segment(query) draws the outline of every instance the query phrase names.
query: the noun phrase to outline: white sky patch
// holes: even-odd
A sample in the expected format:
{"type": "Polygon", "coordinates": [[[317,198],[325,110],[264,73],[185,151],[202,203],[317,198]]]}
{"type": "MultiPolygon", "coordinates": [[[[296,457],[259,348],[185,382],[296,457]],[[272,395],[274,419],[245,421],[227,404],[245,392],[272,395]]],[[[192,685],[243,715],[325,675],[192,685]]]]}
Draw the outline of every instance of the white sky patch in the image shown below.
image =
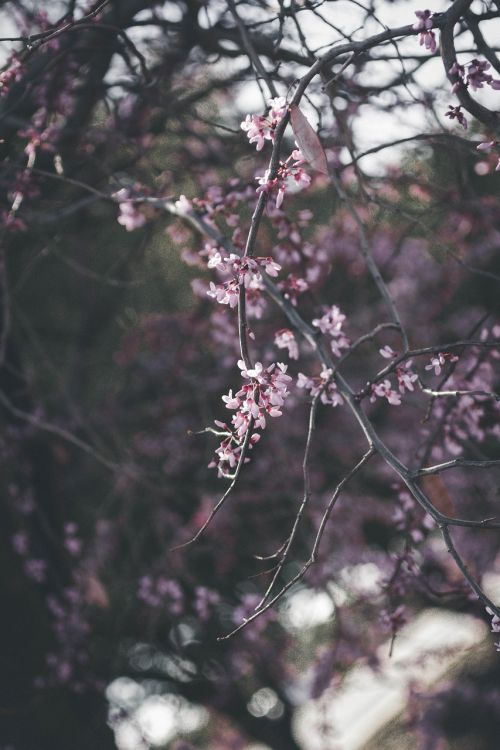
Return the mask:
{"type": "Polygon", "coordinates": [[[135,719],[141,729],[146,741],[154,746],[162,745],[174,738],[177,732],[177,725],[176,710],[173,705],[166,700],[161,696],[149,696],[141,705],[137,710],[135,714],[135,719]]]}
{"type": "Polygon", "coordinates": [[[311,702],[297,710],[295,728],[297,737],[304,750],[324,750],[324,741],[317,729],[325,724],[331,731],[331,735],[342,750],[360,750],[366,742],[403,710],[406,704],[408,684],[416,680],[423,685],[429,687],[435,683],[455,664],[464,659],[469,651],[486,638],[487,626],[476,618],[447,611],[426,610],[398,634],[394,645],[393,656],[389,658],[390,642],[382,645],[378,652],[382,662],[380,673],[376,674],[366,666],[353,666],[340,689],[336,688],[334,696],[327,690],[320,699],[311,702]]]}
{"type": "Polygon", "coordinates": [[[163,746],[178,736],[196,731],[208,722],[208,712],[202,707],[190,703],[181,696],[172,694],[147,694],[143,685],[127,677],[119,677],[107,687],[107,697],[110,703],[110,720],[115,733],[115,740],[118,750],[140,750],[163,746]],[[113,720],[117,708],[124,710],[128,716],[113,720]]]}
{"type": "Polygon", "coordinates": [[[343,569],[340,576],[340,584],[353,593],[359,596],[373,596],[381,592],[384,577],[383,573],[378,566],[373,563],[361,563],[343,569]]]}
{"type": "MultiPolygon", "coordinates": [[[[398,86],[398,97],[403,101],[394,106],[384,100],[384,92],[374,100],[388,107],[386,111],[370,104],[363,105],[359,117],[354,119],[353,130],[358,154],[371,148],[402,138],[407,138],[437,129],[467,138],[467,132],[455,122],[447,120],[444,116],[449,104],[455,106],[459,103],[447,81],[441,58],[437,55],[434,59],[429,60],[415,72],[416,85],[409,83],[407,91],[403,86],[398,86]],[[430,109],[426,109],[419,100],[424,92],[435,94],[435,106],[438,122],[430,109]]],[[[369,19],[363,22],[364,12],[347,1],[341,1],[321,7],[322,15],[344,32],[351,33],[357,29],[352,38],[359,40],[380,32],[385,27],[393,28],[415,23],[415,11],[427,7],[434,13],[445,11],[449,6],[449,0],[438,0],[424,4],[419,0],[405,0],[401,2],[378,3],[377,20],[369,19]]],[[[395,45],[387,44],[372,52],[373,57],[393,55],[396,59],[366,65],[356,80],[364,85],[382,85],[402,72],[395,45]]],[[[300,22],[310,47],[322,54],[340,38],[335,31],[322,22],[311,11],[301,11],[300,22]]],[[[392,146],[363,158],[360,166],[369,173],[382,175],[389,165],[398,164],[410,145],[404,144],[399,146],[392,146]]],[[[237,107],[244,113],[262,113],[265,108],[257,83],[249,83],[240,89],[235,98],[237,107]]],[[[500,92],[486,86],[481,90],[473,92],[474,99],[493,110],[500,108],[500,92]]],[[[401,53],[424,55],[428,53],[415,36],[396,41],[401,53]]],[[[459,51],[474,48],[472,35],[465,32],[457,42],[458,58],[461,63],[469,63],[473,54],[459,51]]],[[[480,25],[484,36],[494,47],[500,38],[500,18],[480,25]]],[[[303,99],[301,106],[312,125],[316,127],[316,113],[303,99]]],[[[483,3],[478,0],[471,7],[477,13],[484,11],[483,3]]],[[[405,69],[411,72],[415,63],[408,59],[405,63],[405,69]]],[[[350,160],[346,150],[341,155],[344,160],[350,160]]],[[[395,97],[389,91],[386,97],[395,97]]]]}
{"type": "Polygon", "coordinates": [[[289,629],[301,629],[314,627],[323,624],[332,618],[334,611],[334,604],[331,597],[325,592],[316,591],[305,588],[301,588],[290,596],[280,610],[281,619],[284,626],[289,629]]]}
{"type": "Polygon", "coordinates": [[[130,723],[128,722],[123,722],[115,729],[115,740],[118,750],[149,750],[148,745],[144,740],[139,729],[130,723]]]}
{"type": "Polygon", "coordinates": [[[482,588],[490,599],[494,602],[500,602],[500,571],[498,570],[486,573],[483,577],[481,583],[482,588]]]}

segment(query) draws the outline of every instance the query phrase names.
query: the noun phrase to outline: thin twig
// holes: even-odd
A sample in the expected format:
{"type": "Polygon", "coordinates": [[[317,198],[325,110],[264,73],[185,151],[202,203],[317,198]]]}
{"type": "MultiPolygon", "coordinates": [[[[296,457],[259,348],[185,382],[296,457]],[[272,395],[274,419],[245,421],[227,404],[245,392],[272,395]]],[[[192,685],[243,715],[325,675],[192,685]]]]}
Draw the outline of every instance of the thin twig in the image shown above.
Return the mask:
{"type": "Polygon", "coordinates": [[[235,487],[246,457],[254,421],[251,416],[249,422],[240,454],[237,466],[230,484],[222,496],[213,508],[208,517],[192,538],[185,542],[170,549],[170,553],[186,547],[194,543],[202,534],[210,524],[217,513],[222,507],[230,494],[235,487]]]}
{"type": "Polygon", "coordinates": [[[310,499],[310,483],[309,462],[312,440],[315,424],[316,413],[321,391],[316,394],[312,400],[310,408],[308,424],[308,429],[302,467],[303,471],[303,481],[304,489],[302,501],[295,516],[291,531],[285,544],[281,558],[276,568],[273,576],[264,595],[255,608],[256,610],[260,610],[270,596],[275,584],[283,569],[288,559],[289,552],[296,537],[297,532],[304,513],[310,499]]]}
{"type": "Polygon", "coordinates": [[[370,448],[356,464],[344,477],[336,487],[321,520],[310,557],[295,576],[286,583],[275,596],[250,616],[244,619],[240,625],[224,636],[220,636],[217,640],[222,641],[230,638],[247,626],[254,620],[275,605],[285,594],[290,589],[304,577],[308,570],[317,561],[317,555],[327,521],[340,494],[346,483],[357,473],[373,454],[374,451],[370,448]]]}

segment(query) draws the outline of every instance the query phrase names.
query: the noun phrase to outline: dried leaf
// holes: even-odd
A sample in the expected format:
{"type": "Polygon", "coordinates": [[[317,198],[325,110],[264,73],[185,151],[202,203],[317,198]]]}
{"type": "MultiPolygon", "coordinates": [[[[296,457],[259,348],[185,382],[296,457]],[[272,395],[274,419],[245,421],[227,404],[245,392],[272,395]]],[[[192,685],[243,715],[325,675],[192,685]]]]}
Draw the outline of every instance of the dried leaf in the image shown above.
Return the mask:
{"type": "Polygon", "coordinates": [[[96,606],[102,609],[105,609],[109,607],[109,598],[106,589],[99,579],[89,574],[85,582],[85,598],[88,604],[96,606]]]}
{"type": "Polygon", "coordinates": [[[441,476],[437,475],[429,475],[422,478],[422,482],[424,490],[437,510],[448,516],[455,516],[455,511],[454,504],[450,494],[441,476]]]}
{"type": "Polygon", "coordinates": [[[328,168],[326,156],[318,135],[312,127],[305,116],[297,105],[291,105],[290,110],[290,119],[292,128],[298,145],[305,159],[315,171],[328,175],[328,168]]]}

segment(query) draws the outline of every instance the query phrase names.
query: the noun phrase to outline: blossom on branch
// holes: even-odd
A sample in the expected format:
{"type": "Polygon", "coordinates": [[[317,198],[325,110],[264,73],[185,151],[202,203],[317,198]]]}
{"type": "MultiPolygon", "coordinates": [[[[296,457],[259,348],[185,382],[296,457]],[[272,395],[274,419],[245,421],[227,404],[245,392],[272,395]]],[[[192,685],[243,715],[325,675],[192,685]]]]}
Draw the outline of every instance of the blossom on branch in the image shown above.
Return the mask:
{"type": "Polygon", "coordinates": [[[405,390],[414,391],[413,383],[418,379],[418,375],[412,371],[412,360],[408,360],[403,365],[396,368],[396,376],[398,380],[400,393],[404,394],[405,390]]]}
{"type": "Polygon", "coordinates": [[[448,353],[439,352],[439,353],[431,358],[431,363],[425,366],[425,370],[434,370],[435,375],[441,375],[442,368],[445,364],[447,358],[450,362],[454,362],[458,361],[458,357],[456,355],[452,355],[448,353]]]}
{"type": "Polygon", "coordinates": [[[276,277],[281,269],[281,266],[270,257],[264,257],[252,258],[247,256],[241,257],[231,252],[229,256],[222,258],[220,252],[215,252],[207,263],[208,267],[232,274],[238,283],[246,287],[250,286],[253,281],[260,281],[261,277],[260,270],[263,268],[269,276],[276,277]]]}
{"type": "Polygon", "coordinates": [[[141,227],[146,223],[146,217],[134,204],[130,197],[130,192],[126,188],[122,188],[112,196],[118,202],[120,213],[117,219],[118,223],[125,227],[125,229],[129,232],[141,227]]]}
{"type": "Polygon", "coordinates": [[[371,385],[371,392],[370,401],[371,403],[375,402],[377,398],[386,398],[391,405],[401,405],[401,395],[393,389],[390,380],[386,379],[379,383],[371,385]]]}
{"type": "Polygon", "coordinates": [[[456,106],[449,105],[448,110],[445,114],[450,120],[457,119],[458,123],[465,129],[469,128],[468,127],[468,123],[467,119],[463,113],[460,105],[456,106]]]}
{"type": "Polygon", "coordinates": [[[418,20],[413,24],[413,29],[420,32],[419,37],[419,43],[432,53],[436,51],[437,47],[435,33],[431,30],[433,27],[432,12],[429,10],[420,10],[415,12],[418,20]]]}
{"type": "Polygon", "coordinates": [[[484,83],[496,90],[500,90],[500,80],[494,79],[492,75],[486,72],[491,68],[490,63],[474,58],[471,62],[465,65],[461,65],[455,61],[448,71],[450,75],[457,76],[457,80],[452,87],[453,94],[462,86],[466,88],[470,86],[473,91],[484,88],[484,83]]]}
{"type": "Polygon", "coordinates": [[[393,358],[397,356],[397,354],[389,345],[385,345],[383,348],[379,349],[379,352],[381,356],[387,359],[393,358]]]}
{"type": "Polygon", "coordinates": [[[474,91],[483,88],[485,83],[489,85],[494,89],[500,89],[500,80],[496,80],[488,73],[485,72],[491,68],[490,63],[474,58],[467,67],[467,74],[465,80],[465,84],[470,86],[474,91]]]}
{"type": "MultiPolygon", "coordinates": [[[[215,452],[219,460],[209,465],[218,467],[218,476],[228,476],[228,472],[236,467],[240,459],[244,441],[251,424],[258,430],[266,429],[266,416],[275,417],[282,416],[281,408],[289,394],[288,385],[292,378],[286,374],[287,366],[281,363],[273,363],[265,369],[261,361],[249,368],[242,359],[237,364],[245,381],[240,390],[233,395],[232,388],[222,399],[228,410],[236,411],[231,420],[231,426],[216,420],[216,425],[224,430],[224,438],[215,452]]],[[[253,433],[248,444],[251,449],[260,438],[259,433],[253,433]]]]}
{"type": "Polygon", "coordinates": [[[260,116],[247,114],[245,120],[241,124],[241,128],[246,132],[250,143],[256,143],[256,150],[261,151],[266,140],[274,141],[276,128],[287,111],[286,99],[283,97],[277,97],[269,100],[270,108],[267,116],[260,116]]]}
{"type": "Polygon", "coordinates": [[[302,373],[298,373],[297,383],[297,387],[304,390],[309,391],[311,396],[314,397],[321,393],[320,400],[325,405],[329,404],[335,407],[343,404],[343,397],[338,393],[336,382],[332,379],[333,371],[328,368],[323,368],[319,377],[310,378],[302,373]]]}
{"type": "Polygon", "coordinates": [[[277,347],[281,349],[286,348],[288,351],[290,359],[298,359],[299,355],[298,345],[293,332],[289,329],[280,329],[275,335],[274,342],[277,347]]]}
{"type": "Polygon", "coordinates": [[[341,356],[341,349],[349,348],[350,342],[341,329],[346,317],[335,304],[329,308],[325,308],[325,312],[321,318],[313,319],[312,324],[319,329],[322,333],[331,337],[330,343],[332,351],[335,356],[341,356]]]}
{"type": "Polygon", "coordinates": [[[257,193],[264,193],[271,194],[276,192],[276,207],[280,208],[283,202],[286,191],[291,185],[297,188],[307,188],[311,183],[311,177],[303,170],[304,159],[299,149],[295,149],[285,162],[280,162],[275,176],[271,179],[269,169],[261,176],[257,178],[259,185],[257,189],[257,193]]]}

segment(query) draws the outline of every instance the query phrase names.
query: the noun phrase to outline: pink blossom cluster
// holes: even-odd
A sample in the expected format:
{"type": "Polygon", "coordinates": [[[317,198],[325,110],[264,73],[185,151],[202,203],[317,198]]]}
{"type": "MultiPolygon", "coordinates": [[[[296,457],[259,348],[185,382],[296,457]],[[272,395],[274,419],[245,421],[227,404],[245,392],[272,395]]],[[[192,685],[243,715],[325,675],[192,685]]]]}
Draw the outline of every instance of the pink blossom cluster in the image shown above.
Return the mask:
{"type": "Polygon", "coordinates": [[[30,540],[28,534],[23,531],[18,531],[12,537],[12,545],[17,554],[24,558],[23,568],[25,573],[29,578],[37,583],[45,583],[47,572],[47,564],[46,560],[30,555],[30,540]]]}
{"type": "Polygon", "coordinates": [[[457,80],[451,89],[455,93],[461,86],[470,87],[475,91],[483,88],[485,83],[494,89],[500,90],[500,80],[494,79],[491,74],[487,73],[491,66],[487,61],[482,61],[474,58],[471,62],[464,66],[455,61],[449,70],[450,75],[457,76],[457,80]]]}
{"type": "Polygon", "coordinates": [[[385,358],[387,359],[394,358],[397,356],[397,352],[396,352],[388,345],[386,345],[380,349],[379,350],[380,355],[385,358]]]}
{"type": "Polygon", "coordinates": [[[198,586],[195,588],[194,609],[198,617],[203,621],[208,621],[215,610],[220,603],[220,596],[218,592],[205,586],[198,586]]]}
{"type": "Polygon", "coordinates": [[[72,522],[68,522],[64,524],[64,545],[69,554],[75,557],[80,555],[82,547],[82,541],[78,535],[78,527],[76,523],[72,522]]]}
{"type": "Polygon", "coordinates": [[[240,284],[250,291],[250,304],[256,307],[256,317],[260,317],[258,303],[262,286],[261,270],[264,269],[269,276],[276,277],[282,267],[270,257],[251,258],[246,256],[241,257],[234,253],[222,258],[221,252],[212,249],[212,253],[208,263],[208,268],[214,268],[221,272],[232,274],[233,278],[220,284],[210,283],[207,295],[215,299],[221,304],[227,304],[233,309],[238,303],[240,284]],[[253,301],[251,291],[258,291],[258,299],[253,301]]]}
{"type": "Polygon", "coordinates": [[[391,405],[401,405],[401,394],[394,390],[389,379],[384,379],[382,382],[371,384],[371,391],[370,402],[373,403],[379,398],[386,398],[391,405]]]}
{"type": "Polygon", "coordinates": [[[458,357],[449,353],[444,353],[440,352],[431,358],[430,364],[426,365],[424,370],[434,370],[435,375],[440,375],[443,367],[446,363],[447,358],[451,363],[458,361],[458,357]]]}
{"type": "MultiPolygon", "coordinates": [[[[449,453],[456,456],[461,454],[471,439],[483,444],[488,434],[497,442],[500,435],[499,421],[500,413],[500,402],[466,394],[458,398],[452,409],[446,408],[443,402],[437,400],[434,406],[435,417],[442,420],[444,444],[449,453]],[[489,406],[489,416],[485,420],[487,403],[489,406]]],[[[463,355],[461,361],[463,375],[456,369],[447,379],[447,389],[467,390],[468,389],[489,392],[494,391],[497,377],[497,352],[494,348],[490,353],[490,358],[496,362],[486,360],[478,364],[474,357],[463,355]]],[[[435,456],[439,461],[443,456],[443,452],[436,452],[435,456]]],[[[493,326],[492,335],[497,326],[493,326]]]]}
{"type": "Polygon", "coordinates": [[[266,140],[274,141],[276,128],[286,113],[287,109],[286,99],[283,97],[278,97],[269,100],[270,108],[267,116],[252,115],[248,114],[245,119],[241,124],[241,128],[246,132],[250,143],[256,143],[256,150],[261,151],[266,140]]]}
{"type": "Polygon", "coordinates": [[[436,51],[437,47],[435,34],[431,29],[433,28],[432,11],[425,9],[427,10],[419,10],[415,12],[418,20],[413,24],[413,29],[420,32],[419,37],[419,43],[432,53],[436,51]]]}
{"type": "Polygon", "coordinates": [[[56,147],[53,144],[59,131],[59,127],[55,123],[43,129],[36,127],[30,127],[24,130],[19,131],[19,137],[28,138],[28,142],[24,150],[26,154],[29,158],[33,159],[38,149],[43,151],[54,152],[56,147]]]}
{"type": "Polygon", "coordinates": [[[236,279],[231,280],[220,284],[215,284],[214,282],[210,282],[210,286],[206,293],[209,296],[215,299],[218,303],[228,305],[232,308],[237,307],[239,296],[239,285],[236,279]]]}
{"type": "MultiPolygon", "coordinates": [[[[243,443],[251,424],[257,429],[266,429],[266,416],[275,417],[282,416],[281,408],[289,394],[288,387],[291,377],[286,374],[287,366],[281,363],[273,363],[265,369],[260,361],[248,369],[243,360],[239,360],[238,365],[245,382],[240,390],[233,396],[232,388],[227,395],[221,396],[227,408],[236,412],[231,419],[232,426],[216,420],[216,425],[223,430],[223,440],[215,452],[218,457],[217,462],[211,462],[210,467],[217,466],[219,476],[228,476],[228,471],[236,467],[240,459],[243,443]]],[[[260,438],[259,433],[253,433],[248,446],[253,447],[260,438]]]]}
{"type": "Polygon", "coordinates": [[[277,331],[274,338],[274,342],[277,347],[281,349],[287,349],[290,359],[294,359],[297,360],[299,356],[299,352],[298,345],[293,332],[287,328],[277,331]]]}
{"type": "Polygon", "coordinates": [[[286,300],[290,301],[293,306],[297,305],[298,296],[309,290],[309,285],[306,280],[292,273],[290,273],[286,278],[279,282],[278,287],[286,300]]]}
{"type": "Polygon", "coordinates": [[[276,198],[276,207],[280,208],[283,202],[285,194],[290,184],[300,188],[308,188],[311,182],[311,177],[303,170],[302,165],[305,161],[301,152],[297,147],[284,163],[280,161],[275,178],[270,178],[268,169],[263,176],[257,178],[259,185],[257,189],[257,193],[265,193],[270,194],[277,191],[276,198]]]}
{"type": "Polygon", "coordinates": [[[335,304],[329,308],[324,308],[324,313],[322,317],[312,320],[312,325],[320,329],[321,333],[330,336],[331,340],[330,344],[332,351],[335,356],[341,356],[341,349],[349,348],[350,342],[342,330],[342,327],[346,317],[335,304]]]}
{"type": "Polygon", "coordinates": [[[418,375],[412,371],[412,360],[408,360],[396,368],[396,376],[398,381],[400,394],[404,394],[405,390],[414,391],[414,387],[413,383],[418,379],[418,375]]]}
{"type": "Polygon", "coordinates": [[[468,122],[465,116],[462,111],[461,105],[455,106],[449,105],[448,110],[444,115],[451,120],[456,119],[459,124],[465,129],[469,128],[468,127],[468,122]]]}
{"type": "MultiPolygon", "coordinates": [[[[295,220],[290,219],[274,202],[269,202],[267,208],[268,217],[277,234],[278,243],[272,248],[277,263],[290,269],[287,277],[279,282],[278,286],[284,297],[295,306],[300,295],[319,282],[328,271],[330,262],[329,253],[315,243],[303,239],[301,229],[308,226],[313,216],[309,208],[299,211],[295,220]]],[[[238,179],[229,179],[225,187],[211,186],[202,197],[189,199],[183,194],[176,203],[176,208],[180,216],[196,211],[202,212],[206,222],[216,227],[215,218],[224,220],[230,227],[234,227],[231,238],[233,245],[243,253],[244,239],[240,221],[236,211],[254,197],[254,189],[250,186],[241,187],[238,179]]],[[[222,304],[236,308],[239,296],[238,284],[233,279],[217,284],[212,282],[209,287],[204,280],[196,279],[192,282],[194,293],[204,298],[207,292],[222,304]]],[[[224,258],[224,249],[206,242],[202,250],[194,251],[189,247],[184,247],[181,251],[182,258],[188,265],[203,267],[207,261],[218,272],[217,265],[224,258]],[[214,259],[218,253],[220,258],[214,259]]],[[[247,314],[260,320],[267,306],[260,275],[253,274],[250,283],[246,285],[247,314]]],[[[169,232],[176,242],[185,242],[188,237],[185,232],[181,234],[175,226],[169,232]]]]}
{"type": "Polygon", "coordinates": [[[14,55],[10,66],[0,74],[0,96],[6,96],[12,83],[21,79],[23,71],[23,67],[19,60],[14,55]]]}
{"type": "Polygon", "coordinates": [[[130,192],[126,188],[122,188],[113,196],[118,203],[120,212],[117,221],[129,232],[141,227],[146,223],[146,217],[136,206],[130,199],[130,192]]]}
{"type": "Polygon", "coordinates": [[[172,616],[177,616],[183,613],[184,609],[184,600],[183,593],[179,585],[175,580],[166,578],[163,575],[156,578],[147,575],[140,578],[137,594],[138,599],[139,599],[149,606],[155,608],[164,607],[172,616]]]}
{"type": "Polygon", "coordinates": [[[264,291],[264,287],[261,279],[254,279],[251,283],[249,287],[246,287],[246,308],[248,317],[252,317],[257,319],[261,319],[265,310],[267,305],[266,298],[263,293],[264,291]]]}
{"type": "MultiPolygon", "coordinates": [[[[90,626],[85,612],[86,604],[84,589],[83,585],[74,585],[64,588],[58,596],[53,595],[47,596],[47,605],[51,618],[51,625],[55,640],[55,650],[49,653],[46,658],[49,675],[47,679],[39,678],[36,682],[40,685],[67,685],[75,692],[80,693],[86,688],[85,682],[78,675],[89,660],[87,639],[90,631],[90,626]]],[[[83,584],[83,580],[75,583],[83,584]]]]}
{"type": "Polygon", "coordinates": [[[221,254],[217,251],[212,256],[208,262],[208,267],[232,274],[239,283],[246,287],[256,280],[261,281],[261,276],[260,272],[263,268],[269,276],[276,277],[281,269],[281,266],[270,257],[262,257],[252,258],[247,256],[241,257],[234,253],[226,257],[222,258],[221,254]]]}
{"type": "MultiPolygon", "coordinates": [[[[396,367],[396,376],[398,380],[400,394],[404,394],[405,390],[414,391],[413,383],[418,379],[418,375],[412,371],[412,360],[409,360],[396,367]]],[[[384,358],[388,359],[397,357],[397,353],[388,345],[386,345],[378,351],[384,358]]],[[[385,391],[384,393],[375,393],[375,395],[385,395],[385,391]]],[[[372,387],[372,397],[374,392],[372,387]]]]}
{"type": "Polygon", "coordinates": [[[333,379],[333,373],[332,369],[324,367],[318,377],[308,377],[302,373],[298,373],[297,383],[297,387],[309,391],[311,396],[314,397],[321,393],[320,399],[323,404],[328,404],[334,407],[343,404],[343,399],[337,389],[337,385],[333,379]]]}
{"type": "Polygon", "coordinates": [[[467,395],[460,397],[453,410],[447,414],[441,404],[436,409],[436,417],[441,416],[446,419],[443,430],[444,434],[444,441],[446,448],[451,454],[456,456],[462,453],[465,445],[472,438],[480,443],[484,442],[486,436],[486,432],[484,428],[484,419],[485,413],[484,406],[471,396],[467,395]]]}
{"type": "MultiPolygon", "coordinates": [[[[240,217],[236,212],[241,205],[254,197],[254,190],[250,185],[240,186],[240,179],[232,177],[227,183],[228,188],[226,193],[220,185],[210,185],[203,196],[189,199],[184,194],[174,203],[180,215],[192,213],[193,209],[202,212],[209,221],[217,216],[225,220],[229,227],[234,227],[239,234],[240,217]]],[[[238,244],[237,239],[233,234],[232,240],[234,244],[238,244]]]]}

